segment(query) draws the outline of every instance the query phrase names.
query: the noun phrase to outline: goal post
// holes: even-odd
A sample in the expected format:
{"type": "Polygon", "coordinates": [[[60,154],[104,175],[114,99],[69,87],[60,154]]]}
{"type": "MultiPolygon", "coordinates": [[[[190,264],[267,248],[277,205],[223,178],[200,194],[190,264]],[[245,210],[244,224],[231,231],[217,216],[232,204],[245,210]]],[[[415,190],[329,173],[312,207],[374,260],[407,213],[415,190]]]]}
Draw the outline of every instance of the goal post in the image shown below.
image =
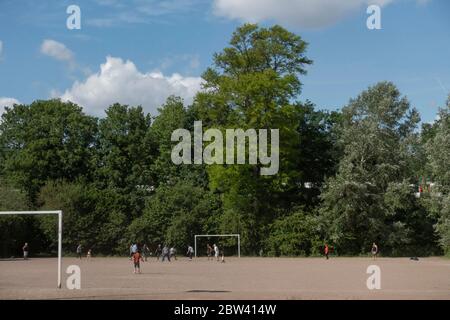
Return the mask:
{"type": "Polygon", "coordinates": [[[58,265],[57,288],[61,288],[62,263],[62,217],[63,215],[62,210],[56,210],[54,211],[0,211],[0,215],[58,215],[58,265]]]}
{"type": "Polygon", "coordinates": [[[197,257],[197,238],[204,237],[210,238],[211,237],[235,237],[237,238],[238,252],[238,256],[240,259],[240,234],[211,234],[213,235],[206,234],[202,234],[200,235],[195,235],[194,238],[194,249],[195,257],[197,257]]]}

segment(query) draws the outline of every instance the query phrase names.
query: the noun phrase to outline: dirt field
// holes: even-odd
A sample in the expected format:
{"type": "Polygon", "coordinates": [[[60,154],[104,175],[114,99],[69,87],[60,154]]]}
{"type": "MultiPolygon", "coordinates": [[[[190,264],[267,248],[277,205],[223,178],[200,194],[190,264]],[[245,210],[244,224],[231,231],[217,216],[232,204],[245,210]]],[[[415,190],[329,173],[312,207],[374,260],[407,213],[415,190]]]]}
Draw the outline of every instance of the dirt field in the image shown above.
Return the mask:
{"type": "Polygon", "coordinates": [[[418,261],[412,261],[407,258],[381,258],[374,261],[368,258],[333,258],[327,261],[321,258],[230,258],[224,263],[208,261],[204,257],[190,262],[184,257],[170,263],[157,262],[154,258],[142,264],[142,274],[133,274],[131,261],[126,258],[94,258],[90,261],[63,258],[63,289],[56,289],[57,275],[57,259],[32,259],[28,261],[0,261],[0,299],[450,299],[450,260],[442,258],[425,258],[418,261]],[[72,264],[78,264],[81,269],[81,290],[67,290],[65,269],[72,264]],[[365,271],[370,264],[377,264],[381,269],[381,290],[368,290],[365,282],[369,276],[365,271]]]}

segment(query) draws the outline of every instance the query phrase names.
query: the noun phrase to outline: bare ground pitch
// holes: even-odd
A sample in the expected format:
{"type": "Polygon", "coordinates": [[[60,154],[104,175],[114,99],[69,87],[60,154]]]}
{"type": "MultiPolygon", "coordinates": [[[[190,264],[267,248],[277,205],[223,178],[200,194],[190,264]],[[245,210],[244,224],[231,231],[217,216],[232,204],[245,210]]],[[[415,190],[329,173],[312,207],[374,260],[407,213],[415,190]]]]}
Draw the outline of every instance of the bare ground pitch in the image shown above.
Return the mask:
{"type": "Polygon", "coordinates": [[[418,261],[412,261],[407,258],[381,258],[374,261],[369,258],[333,258],[327,261],[321,258],[227,258],[225,264],[201,258],[191,261],[182,257],[170,263],[157,262],[155,257],[142,264],[142,274],[133,275],[131,262],[126,258],[94,258],[90,261],[67,258],[63,258],[63,289],[57,290],[55,286],[57,259],[32,259],[28,261],[0,261],[0,299],[450,299],[450,260],[443,258],[425,258],[418,261]],[[65,268],[75,263],[81,267],[81,290],[69,290],[65,288],[65,268]],[[369,276],[366,272],[367,266],[377,264],[381,269],[381,290],[367,290],[366,281],[369,276]]]}

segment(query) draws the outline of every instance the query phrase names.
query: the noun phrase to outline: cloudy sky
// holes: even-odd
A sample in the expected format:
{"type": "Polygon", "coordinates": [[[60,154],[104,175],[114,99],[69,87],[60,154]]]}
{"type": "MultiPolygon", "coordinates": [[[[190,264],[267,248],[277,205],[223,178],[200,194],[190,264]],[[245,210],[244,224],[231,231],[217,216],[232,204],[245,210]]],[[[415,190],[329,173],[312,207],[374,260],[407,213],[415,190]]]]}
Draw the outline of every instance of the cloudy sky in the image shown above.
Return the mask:
{"type": "Polygon", "coordinates": [[[161,1],[151,0],[82,0],[60,1],[0,0],[0,114],[5,106],[15,103],[29,103],[36,99],[60,98],[73,101],[83,106],[87,113],[102,117],[107,106],[115,102],[141,106],[154,115],[158,106],[171,94],[182,96],[188,104],[200,87],[202,71],[211,64],[212,55],[226,46],[233,30],[243,22],[257,22],[265,26],[277,23],[302,36],[309,44],[307,56],[315,62],[302,79],[303,85],[302,100],[309,99],[321,109],[333,110],[341,107],[368,86],[382,80],[392,80],[421,113],[423,121],[433,121],[439,106],[443,105],[450,90],[450,1],[446,0],[168,0],[161,1]],[[367,8],[371,4],[381,5],[382,30],[368,30],[366,26],[367,8]],[[81,30],[70,30],[66,28],[67,6],[75,4],[81,8],[81,30]]]}

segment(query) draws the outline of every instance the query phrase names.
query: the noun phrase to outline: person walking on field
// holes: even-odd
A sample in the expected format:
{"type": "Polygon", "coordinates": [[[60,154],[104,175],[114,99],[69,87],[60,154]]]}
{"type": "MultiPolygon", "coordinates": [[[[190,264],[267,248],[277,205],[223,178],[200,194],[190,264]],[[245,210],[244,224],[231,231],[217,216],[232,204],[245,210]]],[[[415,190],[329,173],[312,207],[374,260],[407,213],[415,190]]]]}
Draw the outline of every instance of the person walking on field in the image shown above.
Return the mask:
{"type": "Polygon", "coordinates": [[[189,245],[188,248],[187,252],[187,256],[188,256],[190,261],[191,261],[193,256],[194,250],[192,247],[192,246],[189,245]]]}
{"type": "Polygon", "coordinates": [[[132,259],[132,258],[135,252],[136,253],[138,249],[137,246],[137,244],[133,243],[132,243],[130,247],[130,254],[129,256],[131,261],[132,259]]]}
{"type": "Polygon", "coordinates": [[[83,245],[79,244],[76,249],[77,256],[81,261],[82,257],[82,246],[83,245]]]}
{"type": "Polygon", "coordinates": [[[216,261],[219,261],[219,248],[215,243],[213,246],[214,254],[216,258],[216,261]]]}
{"type": "Polygon", "coordinates": [[[325,256],[328,261],[329,258],[329,248],[328,244],[325,244],[324,251],[325,256]]]}
{"type": "Polygon", "coordinates": [[[150,250],[148,246],[146,245],[148,244],[144,244],[142,248],[142,254],[145,262],[146,260],[147,262],[147,258],[150,254],[150,250]]]}
{"type": "Polygon", "coordinates": [[[162,254],[161,244],[158,244],[158,245],[155,251],[155,255],[157,259],[158,262],[162,254]]]}
{"type": "Polygon", "coordinates": [[[373,242],[371,251],[372,255],[374,261],[375,260],[378,254],[378,247],[375,242],[374,244],[373,242]]]}
{"type": "Polygon", "coordinates": [[[176,249],[173,247],[171,247],[169,251],[169,254],[170,258],[175,258],[173,259],[177,260],[176,255],[176,249]]]}
{"type": "Polygon", "coordinates": [[[208,261],[211,260],[213,260],[212,255],[213,248],[211,247],[209,243],[207,245],[207,253],[208,261]]]}
{"type": "Polygon", "coordinates": [[[144,261],[139,251],[137,251],[133,254],[132,259],[134,266],[134,272],[135,274],[138,273],[140,274],[141,273],[140,266],[140,261],[144,262],[144,261]]]}
{"type": "Polygon", "coordinates": [[[133,254],[137,252],[138,251],[138,247],[137,243],[134,243],[131,248],[133,254]]]}
{"type": "Polygon", "coordinates": [[[169,248],[165,245],[162,250],[162,261],[163,263],[166,257],[169,262],[171,261],[170,258],[169,248]]]}
{"type": "Polygon", "coordinates": [[[25,243],[22,249],[23,251],[23,256],[24,260],[28,260],[29,248],[29,247],[28,243],[25,243]]]}

